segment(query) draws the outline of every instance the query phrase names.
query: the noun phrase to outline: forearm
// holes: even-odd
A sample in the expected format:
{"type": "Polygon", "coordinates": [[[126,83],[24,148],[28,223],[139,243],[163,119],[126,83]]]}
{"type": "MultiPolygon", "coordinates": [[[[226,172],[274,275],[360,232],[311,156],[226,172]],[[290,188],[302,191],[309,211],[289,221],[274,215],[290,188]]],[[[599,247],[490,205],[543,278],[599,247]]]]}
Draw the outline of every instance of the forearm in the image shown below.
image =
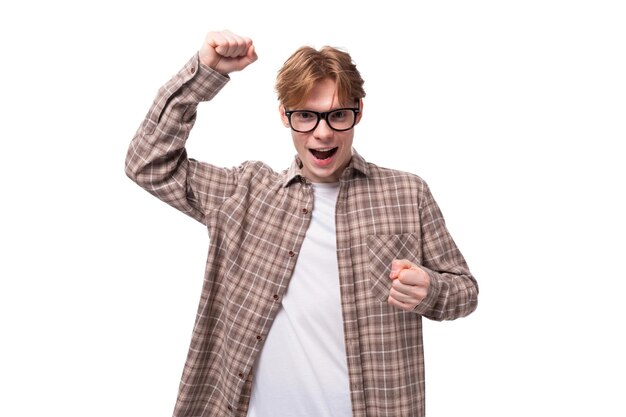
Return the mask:
{"type": "Polygon", "coordinates": [[[415,312],[431,319],[439,321],[448,320],[452,320],[469,315],[476,309],[478,298],[478,286],[474,278],[468,270],[463,273],[440,273],[422,266],[421,268],[428,273],[430,280],[430,285],[428,293],[426,297],[417,307],[415,312]]]}
{"type": "Polygon", "coordinates": [[[422,245],[423,255],[421,268],[430,276],[430,285],[426,298],[416,307],[416,312],[434,320],[451,320],[466,316],[473,312],[477,308],[478,285],[458,247],[447,229],[443,216],[429,189],[425,187],[421,198],[420,211],[422,234],[422,245]]]}
{"type": "Polygon", "coordinates": [[[185,65],[183,69],[166,83],[159,91],[146,117],[131,142],[126,157],[125,172],[134,181],[142,187],[162,200],[201,221],[202,214],[189,199],[190,184],[188,184],[190,165],[185,149],[185,143],[194,124],[198,102],[209,100],[226,84],[228,78],[210,69],[200,66],[196,55],[185,65]]]}

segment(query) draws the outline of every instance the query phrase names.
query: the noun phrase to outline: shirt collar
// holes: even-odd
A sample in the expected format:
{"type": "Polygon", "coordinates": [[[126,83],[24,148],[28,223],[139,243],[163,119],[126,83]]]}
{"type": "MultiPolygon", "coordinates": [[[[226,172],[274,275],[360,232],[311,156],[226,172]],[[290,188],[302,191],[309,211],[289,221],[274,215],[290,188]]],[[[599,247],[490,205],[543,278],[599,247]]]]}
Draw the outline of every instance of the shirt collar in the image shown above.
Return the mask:
{"type": "MultiPolygon", "coordinates": [[[[342,178],[348,178],[356,173],[359,173],[368,177],[369,172],[367,163],[353,147],[352,152],[352,157],[349,164],[345,169],[342,178]]],[[[287,187],[295,181],[300,181],[302,182],[307,181],[302,172],[302,163],[299,157],[296,155],[289,169],[284,172],[283,187],[287,187]]]]}

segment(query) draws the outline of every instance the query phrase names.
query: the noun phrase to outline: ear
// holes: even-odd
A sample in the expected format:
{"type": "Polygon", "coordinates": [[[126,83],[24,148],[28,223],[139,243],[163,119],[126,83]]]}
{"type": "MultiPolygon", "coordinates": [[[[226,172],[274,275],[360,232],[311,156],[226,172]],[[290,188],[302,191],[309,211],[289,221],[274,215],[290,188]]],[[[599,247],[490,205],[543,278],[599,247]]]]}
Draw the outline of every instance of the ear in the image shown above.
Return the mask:
{"type": "Polygon", "coordinates": [[[285,113],[285,109],[282,103],[280,104],[279,105],[279,111],[281,119],[282,122],[284,126],[288,128],[289,126],[289,121],[287,116],[285,113]]]}
{"type": "Polygon", "coordinates": [[[358,114],[357,115],[357,119],[355,124],[358,124],[361,120],[363,113],[363,99],[360,99],[359,102],[359,108],[360,110],[358,114]]]}

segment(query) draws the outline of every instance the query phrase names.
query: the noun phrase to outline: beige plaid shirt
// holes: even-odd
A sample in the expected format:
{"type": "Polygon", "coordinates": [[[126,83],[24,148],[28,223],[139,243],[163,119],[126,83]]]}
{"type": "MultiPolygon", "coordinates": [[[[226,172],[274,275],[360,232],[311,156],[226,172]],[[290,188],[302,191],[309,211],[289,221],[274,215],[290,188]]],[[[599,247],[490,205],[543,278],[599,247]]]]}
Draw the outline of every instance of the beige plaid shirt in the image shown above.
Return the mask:
{"type": "MultiPolygon", "coordinates": [[[[277,173],[261,162],[247,162],[234,169],[221,168],[187,158],[185,142],[194,123],[198,103],[213,98],[229,79],[200,65],[196,55],[162,88],[130,145],[126,161],[126,174],[155,196],[206,225],[209,231],[210,243],[202,294],[174,413],[176,417],[222,416],[246,416],[255,361],[277,313],[293,272],[314,205],[311,185],[302,175],[298,158],[285,172],[277,173]]],[[[425,182],[417,176],[373,165],[354,152],[351,164],[343,171],[336,210],[337,256],[353,417],[424,416],[424,370],[421,316],[437,320],[449,320],[468,315],[476,308],[478,288],[462,256],[446,228],[443,217],[425,182]],[[388,277],[393,258],[405,258],[421,266],[431,277],[430,292],[414,312],[405,312],[386,304],[392,280],[388,277]]]]}

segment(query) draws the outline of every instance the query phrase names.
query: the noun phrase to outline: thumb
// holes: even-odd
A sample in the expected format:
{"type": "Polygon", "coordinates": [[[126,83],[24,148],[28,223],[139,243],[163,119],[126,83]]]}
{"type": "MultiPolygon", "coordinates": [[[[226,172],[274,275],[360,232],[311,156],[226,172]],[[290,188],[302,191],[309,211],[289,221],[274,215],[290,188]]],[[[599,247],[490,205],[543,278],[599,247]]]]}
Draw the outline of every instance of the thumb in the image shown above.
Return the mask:
{"type": "Polygon", "coordinates": [[[258,59],[258,56],[256,52],[255,47],[254,45],[250,45],[250,46],[247,52],[246,57],[249,63],[250,64],[254,62],[258,59]]]}
{"type": "Polygon", "coordinates": [[[409,269],[413,267],[413,263],[405,259],[394,259],[391,264],[391,268],[390,277],[391,279],[395,279],[398,278],[400,272],[404,269],[409,269]]]}

